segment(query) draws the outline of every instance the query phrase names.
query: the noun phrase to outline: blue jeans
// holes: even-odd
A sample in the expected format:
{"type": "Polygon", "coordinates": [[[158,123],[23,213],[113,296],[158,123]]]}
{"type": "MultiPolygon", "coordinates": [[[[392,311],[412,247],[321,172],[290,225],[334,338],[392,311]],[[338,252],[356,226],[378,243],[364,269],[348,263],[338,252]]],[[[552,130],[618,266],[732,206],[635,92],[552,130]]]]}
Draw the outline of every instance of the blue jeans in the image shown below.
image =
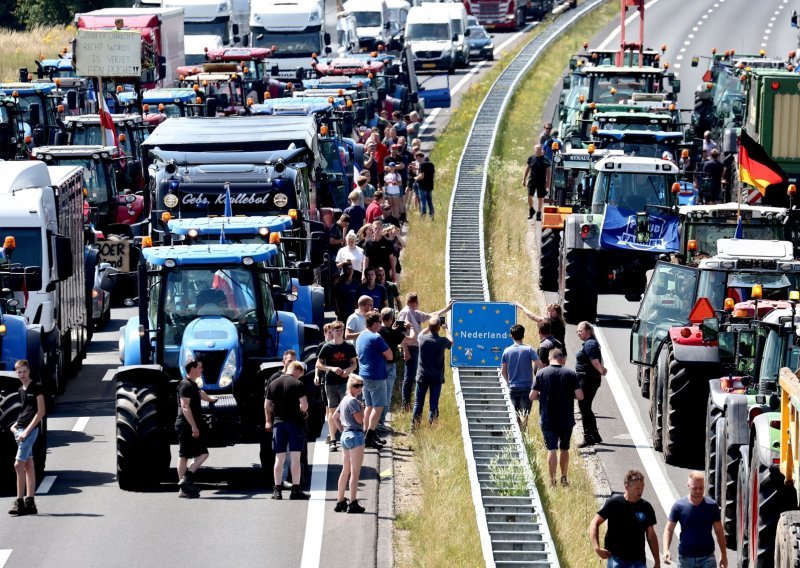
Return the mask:
{"type": "Polygon", "coordinates": [[[416,385],[415,399],[412,420],[414,424],[418,423],[421,417],[424,406],[426,394],[430,391],[429,410],[429,422],[431,423],[438,418],[439,410],[439,400],[443,383],[432,383],[417,382],[416,385]]]}
{"type": "Polygon", "coordinates": [[[532,407],[532,402],[529,397],[530,392],[530,388],[525,388],[521,389],[509,388],[509,394],[510,398],[516,412],[524,415],[528,415],[532,407]]]}
{"type": "Polygon", "coordinates": [[[678,557],[677,568],[717,568],[717,563],[714,553],[708,556],[698,557],[688,557],[680,555],[678,557]]]}
{"type": "Polygon", "coordinates": [[[409,360],[404,362],[404,370],[402,386],[402,394],[401,403],[405,406],[410,405],[416,382],[416,376],[419,358],[419,346],[408,346],[410,356],[409,360]]]}
{"type": "Polygon", "coordinates": [[[369,407],[385,407],[387,402],[385,379],[377,380],[362,378],[364,384],[363,393],[365,405],[369,407]]]}
{"type": "Polygon", "coordinates": [[[22,462],[26,461],[33,456],[33,447],[38,437],[39,431],[39,425],[28,434],[28,435],[24,441],[19,441],[19,437],[23,434],[26,428],[17,428],[14,432],[14,437],[18,447],[15,460],[22,462]]]}
{"type": "Polygon", "coordinates": [[[396,380],[397,372],[396,362],[392,361],[393,362],[386,362],[386,383],[387,401],[384,407],[379,420],[379,425],[384,427],[386,417],[390,407],[391,407],[394,385],[396,380]]]}
{"type": "Polygon", "coordinates": [[[646,562],[639,561],[621,560],[614,557],[610,557],[607,562],[607,568],[646,568],[646,562]]]}
{"type": "Polygon", "coordinates": [[[420,188],[419,194],[420,194],[421,213],[423,216],[426,215],[428,208],[432,217],[434,216],[434,207],[432,199],[432,191],[420,188]]]}

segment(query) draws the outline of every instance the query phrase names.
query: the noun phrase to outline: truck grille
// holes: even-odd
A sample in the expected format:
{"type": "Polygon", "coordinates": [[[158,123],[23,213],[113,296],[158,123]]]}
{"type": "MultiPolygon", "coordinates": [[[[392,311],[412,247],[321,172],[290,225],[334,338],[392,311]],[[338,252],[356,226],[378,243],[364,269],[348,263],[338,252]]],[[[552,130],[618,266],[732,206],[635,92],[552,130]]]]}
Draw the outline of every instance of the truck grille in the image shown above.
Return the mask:
{"type": "Polygon", "coordinates": [[[205,384],[215,384],[218,382],[220,373],[228,353],[227,351],[195,351],[194,353],[197,360],[203,364],[203,379],[205,384]]]}

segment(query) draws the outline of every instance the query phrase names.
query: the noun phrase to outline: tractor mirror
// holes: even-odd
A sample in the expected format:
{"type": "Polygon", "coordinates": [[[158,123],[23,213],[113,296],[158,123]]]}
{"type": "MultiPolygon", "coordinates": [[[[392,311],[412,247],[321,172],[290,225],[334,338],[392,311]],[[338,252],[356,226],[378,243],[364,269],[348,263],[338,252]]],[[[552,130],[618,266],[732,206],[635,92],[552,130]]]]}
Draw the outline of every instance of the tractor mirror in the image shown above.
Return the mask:
{"type": "Polygon", "coordinates": [[[724,365],[731,365],[735,360],[735,342],[733,333],[729,332],[720,332],[718,335],[718,350],[720,363],[724,365]]]}
{"type": "Polygon", "coordinates": [[[701,324],[702,338],[704,342],[710,342],[717,341],[719,337],[719,320],[716,318],[705,318],[701,324]]]}
{"type": "Polygon", "coordinates": [[[54,238],[55,243],[56,263],[57,278],[59,282],[65,281],[72,276],[74,271],[73,264],[73,257],[71,247],[71,239],[57,234],[54,238]]]}

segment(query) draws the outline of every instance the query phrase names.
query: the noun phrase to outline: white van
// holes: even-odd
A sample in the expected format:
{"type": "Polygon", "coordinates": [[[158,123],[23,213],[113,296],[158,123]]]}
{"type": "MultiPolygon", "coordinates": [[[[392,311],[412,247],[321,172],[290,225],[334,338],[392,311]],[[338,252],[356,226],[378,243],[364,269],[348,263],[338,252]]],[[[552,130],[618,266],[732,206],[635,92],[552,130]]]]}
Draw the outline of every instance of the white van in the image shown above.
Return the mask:
{"type": "Polygon", "coordinates": [[[401,51],[403,44],[403,35],[408,16],[408,13],[411,7],[409,3],[405,0],[385,0],[389,13],[389,34],[390,36],[389,49],[395,51],[401,51]]]}
{"type": "Polygon", "coordinates": [[[469,63],[470,49],[465,37],[469,34],[467,19],[467,13],[464,4],[460,2],[451,2],[442,4],[449,9],[451,21],[451,28],[454,38],[457,34],[457,41],[455,41],[456,59],[456,64],[461,67],[467,67],[469,63]]]}
{"type": "Polygon", "coordinates": [[[448,4],[433,4],[427,3],[421,6],[412,7],[409,12],[405,30],[405,41],[413,53],[415,70],[443,70],[454,71],[457,63],[456,44],[458,35],[453,33],[450,12],[448,4]]]}
{"type": "Polygon", "coordinates": [[[379,44],[386,47],[390,41],[389,28],[389,10],[384,0],[349,0],[343,4],[344,10],[355,16],[360,47],[362,51],[375,51],[379,44]]]}

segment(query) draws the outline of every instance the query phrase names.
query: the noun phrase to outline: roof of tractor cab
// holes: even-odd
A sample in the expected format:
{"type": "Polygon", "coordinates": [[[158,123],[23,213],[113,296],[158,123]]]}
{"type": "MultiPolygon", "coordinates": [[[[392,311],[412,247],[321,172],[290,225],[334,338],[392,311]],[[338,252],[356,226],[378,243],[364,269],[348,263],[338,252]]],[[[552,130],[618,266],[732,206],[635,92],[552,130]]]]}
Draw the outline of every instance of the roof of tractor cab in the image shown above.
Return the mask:
{"type": "Polygon", "coordinates": [[[605,157],[594,164],[594,169],[599,172],[608,171],[617,171],[629,173],[646,173],[669,174],[677,174],[679,171],[676,165],[669,161],[657,158],[651,158],[638,156],[617,155],[605,157]]]}
{"type": "Polygon", "coordinates": [[[275,245],[263,244],[203,244],[191,246],[185,245],[151,247],[142,249],[145,260],[152,265],[164,266],[168,260],[174,261],[176,266],[192,266],[211,265],[216,268],[223,268],[227,265],[242,264],[245,258],[250,258],[255,262],[264,262],[277,255],[279,251],[275,245]]]}
{"type": "Polygon", "coordinates": [[[0,83],[0,95],[11,96],[13,92],[17,92],[21,96],[36,94],[48,94],[56,89],[56,83],[0,83]]]}
{"type": "MultiPolygon", "coordinates": [[[[752,259],[769,259],[789,263],[794,260],[793,247],[792,243],[787,241],[770,240],[770,241],[750,239],[719,239],[717,242],[717,255],[713,258],[722,260],[743,258],[752,259]]],[[[800,268],[800,262],[797,267],[800,268]]]]}
{"type": "Polygon", "coordinates": [[[618,141],[625,141],[626,138],[650,138],[656,142],[682,140],[684,136],[682,132],[657,131],[630,129],[623,130],[605,129],[600,129],[595,134],[595,136],[612,138],[618,141]]]}
{"type": "Polygon", "coordinates": [[[67,157],[93,156],[109,158],[109,157],[116,158],[119,152],[118,148],[114,146],[92,145],[65,145],[61,146],[41,146],[37,147],[32,150],[34,157],[41,159],[46,156],[67,157]]]}
{"type": "MultiPolygon", "coordinates": [[[[65,123],[70,124],[76,124],[77,126],[81,126],[85,124],[94,125],[100,124],[100,116],[97,114],[85,114],[87,115],[70,116],[64,117],[65,123]]],[[[135,114],[111,114],[113,120],[115,124],[121,124],[127,122],[131,124],[137,124],[142,122],[142,118],[141,115],[135,114]]]]}
{"type": "Polygon", "coordinates": [[[739,204],[732,202],[727,203],[706,205],[686,205],[680,207],[679,212],[682,215],[700,218],[705,217],[735,218],[740,215],[744,219],[752,219],[767,218],[771,216],[780,220],[785,217],[788,213],[787,209],[779,207],[773,207],[757,205],[750,205],[745,203],[739,204]]]}
{"type": "Polygon", "coordinates": [[[254,235],[258,234],[259,229],[266,228],[270,232],[280,232],[291,229],[293,224],[292,219],[286,215],[278,216],[216,217],[185,219],[171,219],[168,223],[168,227],[171,233],[179,235],[187,235],[192,228],[197,231],[198,235],[220,235],[223,231],[227,234],[234,235],[250,234],[254,235]]]}

